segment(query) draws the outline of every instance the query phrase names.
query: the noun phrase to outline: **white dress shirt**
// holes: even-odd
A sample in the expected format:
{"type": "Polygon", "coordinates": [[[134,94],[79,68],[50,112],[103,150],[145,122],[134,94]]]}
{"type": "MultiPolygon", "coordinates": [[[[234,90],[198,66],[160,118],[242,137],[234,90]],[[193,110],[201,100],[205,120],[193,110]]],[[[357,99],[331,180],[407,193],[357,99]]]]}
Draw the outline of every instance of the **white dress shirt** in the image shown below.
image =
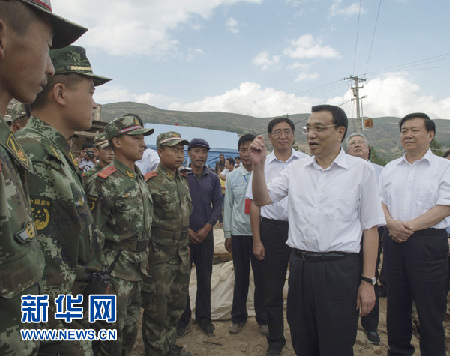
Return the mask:
{"type": "Polygon", "coordinates": [[[374,169],[375,169],[377,179],[377,183],[379,181],[379,177],[384,167],[369,161],[374,169]]]}
{"type": "Polygon", "coordinates": [[[144,175],[149,172],[156,170],[157,167],[160,161],[159,155],[158,155],[157,151],[150,148],[146,148],[143,154],[142,159],[136,162],[136,164],[139,169],[143,175],[144,175]]]}
{"type": "MultiPolygon", "coordinates": [[[[409,221],[425,213],[429,210],[437,205],[450,205],[450,160],[438,157],[428,150],[426,154],[420,159],[411,164],[407,161],[405,156],[395,160],[386,165],[380,176],[380,188],[382,201],[387,207],[393,220],[409,221]]],[[[450,220],[448,217],[432,227],[438,229],[444,229],[450,225],[450,220]]]]}
{"type": "MultiPolygon", "coordinates": [[[[306,154],[292,149],[290,156],[286,162],[284,162],[278,159],[273,151],[266,156],[265,165],[265,174],[266,184],[268,184],[293,162],[299,159],[310,157],[306,154]]],[[[268,218],[267,219],[288,221],[288,198],[286,197],[275,203],[261,207],[261,217],[268,218]]],[[[253,177],[252,173],[248,186],[245,198],[253,200],[252,183],[253,177]]]]}
{"type": "Polygon", "coordinates": [[[313,252],[327,252],[336,251],[354,253],[360,252],[360,243],[363,230],[386,224],[380,201],[374,168],[367,161],[348,155],[342,149],[329,168],[324,169],[318,165],[314,156],[296,161],[291,164],[276,177],[268,186],[269,195],[272,201],[276,202],[287,196],[289,204],[289,235],[287,243],[290,247],[313,252]]]}

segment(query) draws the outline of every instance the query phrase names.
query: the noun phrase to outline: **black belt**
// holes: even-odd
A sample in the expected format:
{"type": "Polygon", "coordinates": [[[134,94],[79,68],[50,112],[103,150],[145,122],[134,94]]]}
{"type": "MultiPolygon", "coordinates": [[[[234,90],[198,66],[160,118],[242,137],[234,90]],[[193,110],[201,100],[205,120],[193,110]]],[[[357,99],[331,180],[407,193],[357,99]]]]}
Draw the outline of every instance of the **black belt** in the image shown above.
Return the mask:
{"type": "Polygon", "coordinates": [[[289,222],[288,221],[280,220],[276,220],[270,219],[263,217],[261,219],[262,223],[263,222],[274,225],[288,226],[289,224],[289,222]]]}
{"type": "Polygon", "coordinates": [[[145,251],[148,245],[148,240],[130,240],[119,242],[115,242],[110,240],[106,240],[105,242],[104,249],[118,250],[122,249],[127,251],[136,252],[140,252],[145,251]]]}
{"type": "Polygon", "coordinates": [[[300,250],[293,248],[292,251],[294,255],[295,255],[304,261],[310,262],[314,262],[329,261],[341,259],[345,257],[355,255],[359,255],[355,253],[335,252],[327,252],[323,253],[317,252],[312,252],[301,250],[300,250]]]}

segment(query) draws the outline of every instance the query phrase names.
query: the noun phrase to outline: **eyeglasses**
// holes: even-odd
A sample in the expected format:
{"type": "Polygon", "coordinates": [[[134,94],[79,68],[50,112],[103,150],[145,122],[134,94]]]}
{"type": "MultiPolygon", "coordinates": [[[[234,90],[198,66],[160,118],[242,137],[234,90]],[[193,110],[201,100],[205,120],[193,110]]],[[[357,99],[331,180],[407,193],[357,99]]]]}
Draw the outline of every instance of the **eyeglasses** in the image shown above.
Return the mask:
{"type": "Polygon", "coordinates": [[[366,145],[366,142],[363,140],[357,140],[359,141],[355,141],[349,142],[348,146],[361,145],[366,145]]]}
{"type": "Polygon", "coordinates": [[[304,134],[308,134],[309,132],[314,131],[317,133],[320,133],[324,131],[329,127],[333,127],[337,126],[334,124],[330,124],[332,125],[328,125],[312,126],[313,127],[307,126],[303,127],[302,130],[304,134]]]}
{"type": "Polygon", "coordinates": [[[271,135],[277,137],[281,136],[283,133],[285,136],[289,136],[294,133],[293,132],[291,129],[287,129],[281,130],[282,129],[278,129],[271,132],[271,135]]]}

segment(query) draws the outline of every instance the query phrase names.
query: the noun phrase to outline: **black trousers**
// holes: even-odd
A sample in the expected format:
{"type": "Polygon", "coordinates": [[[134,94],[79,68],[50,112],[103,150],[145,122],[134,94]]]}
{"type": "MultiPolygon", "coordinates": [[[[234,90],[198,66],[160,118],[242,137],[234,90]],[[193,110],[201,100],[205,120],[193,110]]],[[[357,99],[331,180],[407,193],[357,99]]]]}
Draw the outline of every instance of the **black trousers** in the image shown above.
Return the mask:
{"type": "MultiPolygon", "coordinates": [[[[211,285],[212,265],[214,254],[214,239],[210,237],[199,244],[190,244],[190,263],[196,266],[197,289],[196,294],[196,304],[195,317],[196,321],[207,320],[211,321],[211,285]]],[[[186,307],[179,321],[178,326],[183,328],[187,326],[191,320],[190,297],[188,292],[186,307]]]]}
{"type": "Polygon", "coordinates": [[[311,262],[302,260],[293,250],[290,261],[289,290],[287,304],[287,316],[292,338],[292,344],[296,355],[307,356],[328,356],[332,355],[347,356],[353,356],[353,346],[356,339],[358,320],[358,312],[356,308],[357,300],[357,291],[360,283],[361,265],[358,254],[350,254],[337,260],[311,262]]]}
{"type": "Polygon", "coordinates": [[[411,315],[412,311],[412,300],[414,299],[420,322],[420,348],[422,356],[445,356],[445,333],[443,325],[446,307],[446,296],[445,289],[448,266],[448,249],[447,236],[445,230],[428,229],[415,232],[405,243],[396,243],[388,236],[384,235],[384,254],[387,284],[387,319],[388,341],[389,350],[387,354],[391,356],[406,355],[413,355],[415,348],[411,345],[412,329],[411,315]]]}
{"type": "Polygon", "coordinates": [[[286,243],[288,236],[289,225],[287,221],[276,221],[263,218],[260,225],[260,230],[261,240],[265,248],[264,271],[264,284],[265,306],[269,333],[267,337],[269,346],[275,347],[280,349],[286,344],[286,340],[284,336],[283,297],[283,290],[286,279],[286,275],[291,249],[286,243]]]}
{"type": "MultiPolygon", "coordinates": [[[[365,331],[377,331],[379,322],[379,287],[378,282],[374,287],[375,294],[376,300],[374,307],[370,313],[364,316],[361,316],[361,324],[365,331]]],[[[376,267],[375,276],[378,281],[379,277],[379,271],[380,258],[382,250],[382,239],[384,227],[378,227],[379,239],[379,245],[376,263],[376,267]]],[[[362,236],[361,243],[361,249],[360,253],[361,263],[363,267],[363,243],[364,239],[362,236]]]]}
{"type": "Polygon", "coordinates": [[[247,321],[248,314],[246,305],[249,286],[250,264],[252,268],[255,288],[254,295],[254,306],[256,314],[256,321],[261,325],[267,325],[267,317],[264,305],[264,280],[263,273],[264,261],[257,260],[253,253],[253,236],[232,236],[232,254],[235,278],[235,282],[233,296],[231,317],[232,315],[232,323],[242,323],[247,321]]]}

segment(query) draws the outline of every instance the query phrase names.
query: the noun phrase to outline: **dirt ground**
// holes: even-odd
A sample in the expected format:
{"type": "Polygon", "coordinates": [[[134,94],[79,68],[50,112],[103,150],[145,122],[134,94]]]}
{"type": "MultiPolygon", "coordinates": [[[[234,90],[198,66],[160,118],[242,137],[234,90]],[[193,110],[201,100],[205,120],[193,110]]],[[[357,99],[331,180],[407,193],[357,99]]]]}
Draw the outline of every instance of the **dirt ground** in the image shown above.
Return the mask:
{"type": "MultiPolygon", "coordinates": [[[[202,333],[198,325],[193,322],[189,325],[187,334],[177,340],[177,344],[183,347],[193,355],[198,356],[238,356],[242,355],[253,356],[257,356],[264,355],[267,348],[267,343],[265,337],[260,334],[258,330],[258,326],[254,318],[249,318],[248,322],[240,333],[235,335],[230,335],[228,331],[231,321],[215,321],[214,324],[216,329],[215,336],[209,337],[202,333]]],[[[378,331],[381,339],[380,346],[374,346],[368,342],[361,326],[358,329],[357,339],[354,348],[354,352],[355,356],[387,355],[386,308],[386,298],[380,298],[380,322],[378,331]]],[[[282,356],[294,356],[295,354],[292,348],[288,325],[285,320],[285,333],[287,340],[287,344],[283,350],[282,356]]],[[[144,348],[139,329],[139,335],[131,356],[139,356],[144,355],[144,348]]],[[[446,334],[446,341],[448,353],[450,354],[450,315],[448,312],[445,320],[446,334]]],[[[416,349],[415,355],[420,356],[419,341],[417,337],[413,335],[412,342],[416,349]]]]}

